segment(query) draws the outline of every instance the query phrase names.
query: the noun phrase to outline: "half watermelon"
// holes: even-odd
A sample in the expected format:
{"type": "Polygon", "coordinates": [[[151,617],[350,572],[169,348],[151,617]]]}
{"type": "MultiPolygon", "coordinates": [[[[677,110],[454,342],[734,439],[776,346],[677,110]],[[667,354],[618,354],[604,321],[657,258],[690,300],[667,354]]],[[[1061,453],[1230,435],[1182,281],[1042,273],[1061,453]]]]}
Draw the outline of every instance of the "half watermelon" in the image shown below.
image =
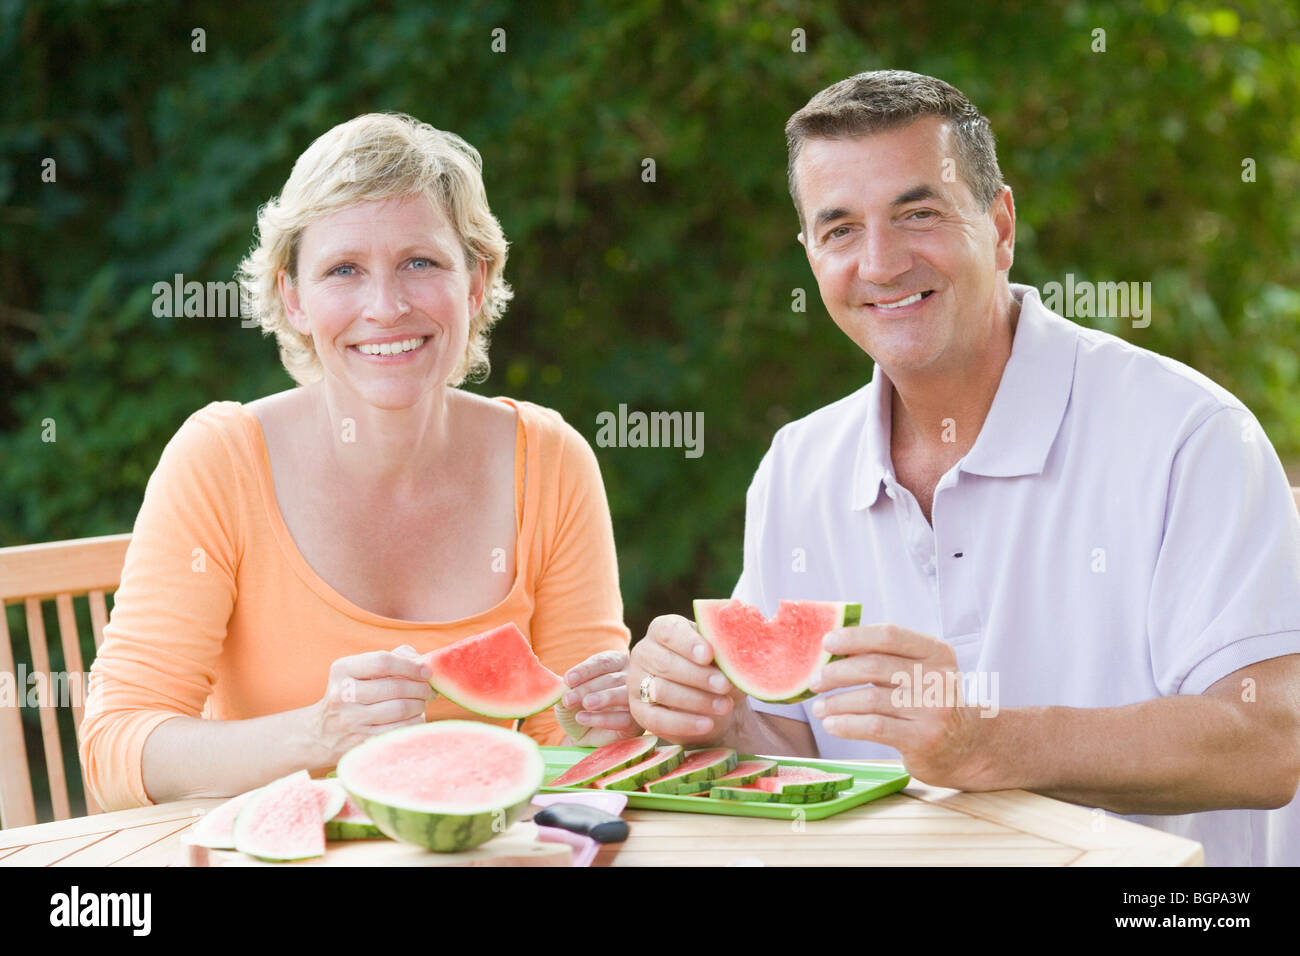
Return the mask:
{"type": "Polygon", "coordinates": [[[512,719],[526,717],[551,707],[559,700],[566,688],[564,680],[540,663],[528,641],[513,622],[464,639],[423,656],[434,671],[428,681],[439,694],[466,709],[487,717],[512,719]]]}
{"type": "Polygon", "coordinates": [[[758,700],[782,703],[794,702],[810,697],[809,684],[814,674],[833,658],[822,646],[822,639],[832,629],[859,624],[862,606],[845,602],[781,601],[775,618],[767,619],[759,609],[735,600],[700,600],[693,602],[699,634],[713,647],[715,663],[736,687],[758,700]]]}
{"type": "Polygon", "coordinates": [[[473,848],[504,831],[517,819],[541,784],[545,771],[545,763],[536,743],[523,734],[492,725],[470,721],[447,720],[389,731],[352,748],[338,763],[338,780],[364,813],[389,837],[440,852],[454,852],[473,848]]]}

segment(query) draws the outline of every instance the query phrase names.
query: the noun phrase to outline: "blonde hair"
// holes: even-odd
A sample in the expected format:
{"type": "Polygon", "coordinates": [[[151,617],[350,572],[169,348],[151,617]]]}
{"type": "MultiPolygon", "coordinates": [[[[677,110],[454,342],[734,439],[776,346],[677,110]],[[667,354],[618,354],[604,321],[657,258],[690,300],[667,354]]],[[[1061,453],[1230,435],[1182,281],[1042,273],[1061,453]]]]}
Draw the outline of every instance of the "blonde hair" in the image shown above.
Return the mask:
{"type": "Polygon", "coordinates": [[[275,334],[283,366],[300,386],[316,382],[324,373],[310,336],[301,334],[290,324],[277,286],[281,269],[296,281],[298,251],[303,230],[318,219],[355,203],[424,194],[444,213],[459,236],[471,273],[481,259],[486,263],[485,292],[481,310],[470,319],[467,350],[446,384],[456,386],[468,378],[481,379],[488,372],[488,331],[501,316],[513,294],[503,277],[508,245],[500,225],[487,204],[479,151],[455,134],[437,129],[404,114],[372,112],[338,125],[314,141],[296,161],[280,196],[267,202],[258,212],[256,244],[237,270],[245,315],[256,316],[265,334],[275,334]]]}

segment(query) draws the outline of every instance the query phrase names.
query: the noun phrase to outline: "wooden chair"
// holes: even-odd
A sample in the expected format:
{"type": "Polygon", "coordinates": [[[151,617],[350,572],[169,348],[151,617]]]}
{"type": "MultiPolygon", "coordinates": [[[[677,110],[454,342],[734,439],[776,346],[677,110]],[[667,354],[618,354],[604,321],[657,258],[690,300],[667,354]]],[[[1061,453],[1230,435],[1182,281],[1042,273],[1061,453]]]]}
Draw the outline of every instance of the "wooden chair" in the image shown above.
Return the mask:
{"type": "MultiPolygon", "coordinates": [[[[37,678],[39,715],[54,820],[70,817],[68,790],[57,718],[57,701],[50,692],[60,684],[51,679],[48,647],[42,612],[42,600],[55,600],[65,673],[80,675],[86,672],[91,661],[83,662],[73,600],[74,596],[87,595],[96,651],[102,643],[108,616],[104,597],[119,585],[130,534],[114,535],[0,549],[0,674],[13,675],[15,698],[25,701],[28,688],[17,681],[12,643],[4,607],[22,602],[25,606],[27,631],[34,673],[44,675],[44,682],[37,678]]],[[[37,824],[37,820],[19,707],[0,706],[0,829],[37,824]]],[[[79,744],[84,686],[72,684],[71,710],[79,744]]],[[[88,813],[100,812],[85,786],[84,772],[82,778],[88,813]]]]}

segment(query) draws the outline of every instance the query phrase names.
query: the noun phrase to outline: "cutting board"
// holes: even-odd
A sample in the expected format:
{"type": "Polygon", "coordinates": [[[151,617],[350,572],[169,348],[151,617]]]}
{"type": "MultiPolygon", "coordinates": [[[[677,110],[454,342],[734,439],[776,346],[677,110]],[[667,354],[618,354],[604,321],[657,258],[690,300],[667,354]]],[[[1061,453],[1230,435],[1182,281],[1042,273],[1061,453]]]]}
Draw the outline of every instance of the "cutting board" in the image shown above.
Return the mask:
{"type": "Polygon", "coordinates": [[[385,839],[329,842],[324,857],[292,863],[271,863],[258,860],[236,851],[213,850],[187,845],[187,862],[189,866],[277,867],[332,866],[363,867],[525,866],[570,866],[572,849],[566,844],[537,841],[537,825],[530,822],[517,822],[505,832],[474,849],[457,853],[435,853],[416,846],[385,839]]]}

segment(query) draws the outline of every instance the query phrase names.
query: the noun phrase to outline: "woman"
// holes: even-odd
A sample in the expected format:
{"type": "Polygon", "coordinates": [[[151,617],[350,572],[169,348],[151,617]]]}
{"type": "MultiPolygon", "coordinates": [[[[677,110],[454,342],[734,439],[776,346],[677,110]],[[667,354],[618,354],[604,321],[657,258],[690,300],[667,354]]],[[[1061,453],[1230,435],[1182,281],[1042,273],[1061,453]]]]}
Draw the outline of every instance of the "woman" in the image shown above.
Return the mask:
{"type": "Polygon", "coordinates": [[[474,716],[431,694],[421,654],[512,620],[525,632],[542,662],[565,677],[570,688],[556,709],[524,720],[521,729],[543,743],[599,743],[640,732],[628,713],[625,673],[629,635],[622,622],[612,528],[595,458],[586,442],[554,412],[520,401],[483,399],[454,387],[486,365],[486,334],[512,295],[502,276],[507,243],[486,201],[478,153],[461,139],[404,116],[371,113],[332,129],[300,156],[280,197],[259,212],[259,243],[240,267],[247,304],[278,342],[283,363],[299,387],[249,403],[216,402],[193,414],[169,443],[147,487],[103,647],[94,665],[81,740],[82,762],[92,794],[106,810],[188,797],[234,795],[303,767],[321,770],[372,734],[426,720],[474,716]]]}

